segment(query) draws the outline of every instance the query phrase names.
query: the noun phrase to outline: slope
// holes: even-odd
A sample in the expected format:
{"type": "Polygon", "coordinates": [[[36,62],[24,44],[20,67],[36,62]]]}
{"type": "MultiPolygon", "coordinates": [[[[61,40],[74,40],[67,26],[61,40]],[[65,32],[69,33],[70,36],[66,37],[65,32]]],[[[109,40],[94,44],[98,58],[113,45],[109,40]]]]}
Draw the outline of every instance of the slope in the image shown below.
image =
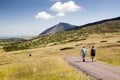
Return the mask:
{"type": "Polygon", "coordinates": [[[47,35],[41,36],[36,37],[32,39],[26,40],[23,42],[15,44],[14,42],[14,44],[10,44],[4,45],[3,49],[6,51],[9,51],[20,50],[34,48],[49,46],[51,46],[61,44],[72,42],[86,40],[87,38],[88,37],[93,34],[98,34],[113,33],[119,33],[120,31],[120,20],[118,19],[111,19],[113,20],[109,20],[101,23],[93,25],[85,26],[81,28],[65,31],[54,34],[47,35]]]}

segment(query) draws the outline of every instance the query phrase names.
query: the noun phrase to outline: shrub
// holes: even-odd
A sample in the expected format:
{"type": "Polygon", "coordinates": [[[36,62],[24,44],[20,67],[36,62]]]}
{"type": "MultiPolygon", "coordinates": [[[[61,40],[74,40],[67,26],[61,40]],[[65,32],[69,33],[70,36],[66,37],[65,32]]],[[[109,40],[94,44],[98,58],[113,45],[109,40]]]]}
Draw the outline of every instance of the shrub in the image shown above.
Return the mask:
{"type": "Polygon", "coordinates": [[[120,41],[117,41],[117,43],[120,43],[120,41]]]}
{"type": "Polygon", "coordinates": [[[103,43],[108,42],[105,40],[99,42],[103,43]]]}
{"type": "Polygon", "coordinates": [[[73,47],[66,47],[64,48],[59,49],[62,50],[74,49],[73,47]]]}

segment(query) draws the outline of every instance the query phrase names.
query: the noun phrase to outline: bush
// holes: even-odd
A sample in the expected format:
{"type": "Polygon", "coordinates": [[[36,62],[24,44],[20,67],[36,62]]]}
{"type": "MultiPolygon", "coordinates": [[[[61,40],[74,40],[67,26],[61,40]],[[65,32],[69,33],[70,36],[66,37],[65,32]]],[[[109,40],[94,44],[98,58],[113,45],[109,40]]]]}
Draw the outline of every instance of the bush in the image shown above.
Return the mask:
{"type": "Polygon", "coordinates": [[[64,48],[59,49],[62,50],[74,49],[73,47],[66,47],[64,48]]]}
{"type": "Polygon", "coordinates": [[[9,45],[11,46],[4,46],[3,49],[8,52],[9,51],[15,51],[20,50],[29,49],[29,45],[21,46],[13,45],[9,45]]]}
{"type": "Polygon", "coordinates": [[[99,41],[102,43],[108,42],[105,40],[103,41],[99,41]]]}
{"type": "Polygon", "coordinates": [[[117,43],[120,43],[120,41],[117,41],[117,43]]]}

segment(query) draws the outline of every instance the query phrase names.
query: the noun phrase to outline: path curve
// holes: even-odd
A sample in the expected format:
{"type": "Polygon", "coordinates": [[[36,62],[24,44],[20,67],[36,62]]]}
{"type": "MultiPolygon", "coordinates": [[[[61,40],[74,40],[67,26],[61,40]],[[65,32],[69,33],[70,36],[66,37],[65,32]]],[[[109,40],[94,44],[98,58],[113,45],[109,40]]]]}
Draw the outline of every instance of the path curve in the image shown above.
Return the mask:
{"type": "Polygon", "coordinates": [[[79,57],[67,56],[63,58],[70,64],[70,65],[74,67],[80,71],[81,71],[85,74],[90,76],[96,79],[97,80],[120,80],[120,68],[114,66],[99,62],[93,62],[89,60],[86,60],[86,62],[82,62],[81,58],[79,57]]]}

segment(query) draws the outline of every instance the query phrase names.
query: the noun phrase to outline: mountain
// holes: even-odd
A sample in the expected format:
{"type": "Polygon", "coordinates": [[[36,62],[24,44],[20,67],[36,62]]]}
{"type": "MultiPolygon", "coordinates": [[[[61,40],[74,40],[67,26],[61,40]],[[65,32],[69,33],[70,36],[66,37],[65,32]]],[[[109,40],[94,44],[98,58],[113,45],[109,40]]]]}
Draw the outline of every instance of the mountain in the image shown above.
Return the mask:
{"type": "MultiPolygon", "coordinates": [[[[115,24],[116,22],[114,21],[119,21],[120,19],[120,17],[115,17],[117,18],[107,19],[103,20],[91,23],[86,24],[84,25],[78,26],[72,25],[68,23],[60,23],[54,26],[49,28],[41,33],[39,36],[44,35],[50,34],[54,34],[60,32],[69,30],[73,30],[82,28],[87,27],[94,26],[98,25],[96,26],[100,25],[99,26],[102,24],[105,25],[109,28],[110,25],[111,27],[111,24],[115,24]],[[107,23],[108,21],[109,23],[108,22],[109,25],[103,23],[107,23]],[[111,22],[113,23],[110,23],[111,22]]],[[[104,28],[103,27],[103,29],[104,29],[104,28]]]]}
{"type": "Polygon", "coordinates": [[[52,27],[51,27],[48,29],[44,31],[39,35],[41,35],[54,34],[60,32],[65,31],[69,29],[75,28],[77,26],[66,23],[60,23],[56,25],[52,27]]]}

